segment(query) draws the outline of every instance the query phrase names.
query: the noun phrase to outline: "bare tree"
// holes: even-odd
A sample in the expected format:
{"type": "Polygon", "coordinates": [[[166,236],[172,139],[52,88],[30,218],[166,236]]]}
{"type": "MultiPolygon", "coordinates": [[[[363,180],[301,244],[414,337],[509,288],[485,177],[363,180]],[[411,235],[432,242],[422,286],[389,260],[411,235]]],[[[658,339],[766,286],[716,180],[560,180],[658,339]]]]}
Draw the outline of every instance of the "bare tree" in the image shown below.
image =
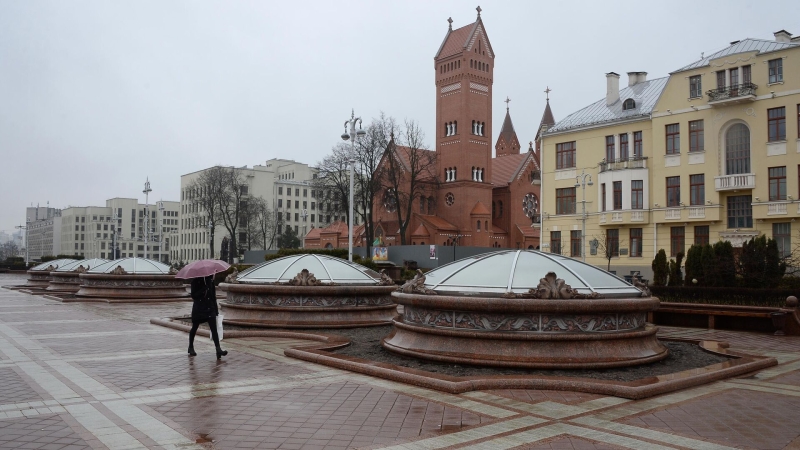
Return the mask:
{"type": "Polygon", "coordinates": [[[380,184],[386,200],[392,203],[398,222],[401,244],[406,245],[406,232],[412,213],[414,201],[419,199],[423,193],[436,186],[436,153],[427,149],[424,143],[424,133],[415,121],[406,120],[403,128],[399,134],[394,133],[394,126],[389,127],[390,137],[390,142],[383,156],[379,171],[380,184]]]}
{"type": "Polygon", "coordinates": [[[372,218],[372,207],[375,199],[381,190],[380,175],[379,169],[382,158],[391,140],[391,134],[396,127],[393,119],[382,113],[378,119],[373,119],[372,123],[367,127],[365,135],[358,141],[353,158],[356,162],[356,168],[357,174],[354,181],[356,193],[354,199],[359,214],[365,227],[366,249],[366,254],[371,255],[370,248],[374,238],[374,224],[372,218]]]}
{"type": "Polygon", "coordinates": [[[258,202],[264,198],[258,197],[243,200],[244,206],[243,206],[240,220],[241,232],[246,238],[246,242],[239,245],[244,244],[249,252],[254,247],[264,249],[263,245],[264,241],[259,230],[258,218],[259,210],[258,202]]]}
{"type": "Polygon", "coordinates": [[[275,221],[275,217],[269,206],[269,203],[262,197],[251,198],[248,203],[247,214],[247,221],[248,243],[260,247],[265,250],[271,247],[278,225],[275,221]]]}
{"type": "Polygon", "coordinates": [[[245,198],[248,193],[248,187],[245,178],[240,171],[232,167],[223,169],[223,175],[220,179],[219,191],[220,193],[218,204],[222,223],[228,232],[230,239],[229,263],[232,263],[234,257],[238,257],[239,253],[239,238],[238,233],[243,211],[246,207],[246,203],[245,198]]]}
{"type": "Polygon", "coordinates": [[[208,226],[210,231],[209,248],[209,252],[210,258],[214,259],[214,230],[221,221],[220,208],[220,199],[225,196],[223,192],[225,184],[224,181],[226,169],[220,166],[216,166],[202,172],[194,181],[189,184],[186,192],[189,202],[190,214],[189,221],[193,222],[191,227],[202,226],[208,226]]]}
{"type": "Polygon", "coordinates": [[[317,178],[312,181],[312,187],[320,192],[317,199],[319,213],[321,218],[323,212],[331,213],[335,216],[340,216],[344,212],[349,210],[349,161],[352,156],[351,144],[339,143],[331,149],[331,153],[318,163],[318,171],[317,178]]]}
{"type": "MultiPolygon", "coordinates": [[[[614,257],[619,256],[619,244],[618,240],[615,242],[609,241],[609,237],[605,229],[601,231],[599,238],[598,236],[593,239],[596,243],[598,255],[602,255],[607,261],[607,271],[610,271],[610,265],[611,261],[614,257]]],[[[581,248],[582,253],[586,249],[581,248]]]]}

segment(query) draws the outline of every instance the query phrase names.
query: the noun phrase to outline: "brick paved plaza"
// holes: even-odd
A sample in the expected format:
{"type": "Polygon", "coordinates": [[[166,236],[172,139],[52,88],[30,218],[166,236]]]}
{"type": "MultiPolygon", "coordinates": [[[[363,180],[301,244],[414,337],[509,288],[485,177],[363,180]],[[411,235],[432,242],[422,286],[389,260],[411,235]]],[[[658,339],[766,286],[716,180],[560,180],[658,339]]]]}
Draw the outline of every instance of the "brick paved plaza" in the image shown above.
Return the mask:
{"type": "MultiPolygon", "coordinates": [[[[149,324],[149,318],[174,316],[190,312],[190,303],[136,305],[63,303],[0,288],[0,449],[166,448],[393,449],[463,448],[478,449],[719,449],[738,448],[765,449],[800,448],[800,338],[692,329],[662,328],[661,335],[726,340],[737,350],[775,357],[781,364],[759,373],[639,401],[581,393],[530,390],[482,391],[453,395],[338,370],[284,357],[283,349],[304,341],[272,338],[225,339],[230,355],[218,363],[209,339],[198,337],[196,358],[186,357],[187,334],[149,324]]],[[[0,275],[0,284],[24,284],[24,276],[0,275]]]]}

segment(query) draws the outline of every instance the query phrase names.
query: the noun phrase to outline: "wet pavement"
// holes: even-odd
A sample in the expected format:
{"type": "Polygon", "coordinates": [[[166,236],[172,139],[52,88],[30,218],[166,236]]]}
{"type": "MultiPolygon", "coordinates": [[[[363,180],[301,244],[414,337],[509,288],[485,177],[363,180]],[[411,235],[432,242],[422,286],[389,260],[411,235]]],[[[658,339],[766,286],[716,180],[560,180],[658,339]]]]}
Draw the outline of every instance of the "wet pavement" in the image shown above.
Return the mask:
{"type": "MultiPolygon", "coordinates": [[[[527,390],[479,391],[454,395],[338,370],[285,357],[282,349],[308,341],[272,338],[225,339],[222,343],[231,353],[220,362],[215,359],[213,344],[206,338],[196,338],[197,358],[186,357],[187,334],[149,324],[149,318],[188,314],[190,303],[146,304],[66,304],[15,291],[0,290],[0,449],[201,449],[206,448],[321,449],[423,449],[434,448],[509,449],[717,449],[740,448],[765,449],[800,448],[800,338],[713,330],[662,328],[661,334],[667,336],[727,340],[735,350],[775,357],[781,364],[758,373],[639,401],[581,393],[527,390]]],[[[24,284],[25,276],[1,274],[0,285],[24,284]]]]}

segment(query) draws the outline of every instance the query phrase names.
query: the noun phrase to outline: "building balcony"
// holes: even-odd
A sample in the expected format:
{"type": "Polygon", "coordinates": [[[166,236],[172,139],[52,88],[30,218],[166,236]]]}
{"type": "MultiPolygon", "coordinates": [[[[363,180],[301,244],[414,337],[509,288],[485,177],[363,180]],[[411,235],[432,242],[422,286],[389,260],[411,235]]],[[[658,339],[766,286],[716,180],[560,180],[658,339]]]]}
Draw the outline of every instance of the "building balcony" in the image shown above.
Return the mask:
{"type": "Polygon", "coordinates": [[[616,226],[629,224],[633,225],[638,224],[649,223],[649,211],[643,210],[622,210],[620,211],[612,211],[602,212],[598,214],[598,224],[603,225],[616,226]]]}
{"type": "Polygon", "coordinates": [[[774,215],[787,215],[788,213],[787,208],[789,203],[783,202],[771,202],[767,204],[767,215],[771,216],[774,215]]]}
{"type": "Polygon", "coordinates": [[[717,206],[691,205],[693,206],[687,206],[671,207],[660,209],[654,211],[656,222],[701,222],[716,221],[720,220],[720,208],[717,206]]]}
{"type": "Polygon", "coordinates": [[[756,93],[757,85],[750,83],[744,83],[721,88],[713,89],[706,92],[709,98],[709,105],[714,106],[727,105],[754,101],[756,98],[756,93]]]}
{"type": "Polygon", "coordinates": [[[632,158],[613,160],[615,161],[602,161],[599,165],[599,173],[615,170],[636,169],[646,169],[646,165],[647,157],[640,156],[631,157],[632,158]]]}
{"type": "Polygon", "coordinates": [[[755,174],[735,174],[733,175],[728,175],[715,177],[715,190],[718,191],[745,190],[754,189],[755,185],[755,174]]]}

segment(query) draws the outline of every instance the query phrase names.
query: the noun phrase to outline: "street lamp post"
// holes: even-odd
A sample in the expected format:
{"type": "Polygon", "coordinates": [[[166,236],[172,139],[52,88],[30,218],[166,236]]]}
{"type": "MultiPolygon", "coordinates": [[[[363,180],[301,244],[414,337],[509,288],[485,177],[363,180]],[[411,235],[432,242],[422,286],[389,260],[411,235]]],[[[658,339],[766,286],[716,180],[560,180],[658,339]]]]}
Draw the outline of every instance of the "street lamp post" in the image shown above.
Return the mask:
{"type": "Polygon", "coordinates": [[[25,238],[24,242],[25,248],[25,257],[26,269],[29,262],[29,250],[28,235],[27,231],[30,225],[30,218],[26,218],[26,224],[25,226],[19,225],[14,227],[20,230],[24,230],[24,234],[25,238]]]}
{"type": "Polygon", "coordinates": [[[149,193],[153,190],[151,190],[148,176],[143,192],[146,196],[145,216],[144,224],[145,228],[144,239],[144,258],[147,259],[148,257],[148,244],[149,222],[149,193]]]}
{"type": "MultiPolygon", "coordinates": [[[[214,234],[214,228],[212,220],[209,219],[207,227],[209,230],[209,242],[213,242],[214,234]]],[[[213,245],[210,245],[210,258],[208,259],[214,259],[213,245]]]]}
{"type": "Polygon", "coordinates": [[[350,119],[344,122],[345,132],[340,137],[345,141],[350,140],[352,146],[351,159],[349,160],[350,166],[350,179],[349,202],[349,227],[348,250],[348,260],[352,262],[353,258],[353,206],[353,177],[355,161],[355,143],[357,138],[365,135],[367,133],[361,128],[362,122],[362,118],[354,116],[354,110],[352,110],[350,119]],[[356,124],[358,124],[358,130],[356,130],[356,124]],[[348,124],[350,128],[348,132],[348,124]]]}
{"type": "Polygon", "coordinates": [[[586,224],[585,191],[586,185],[592,186],[593,184],[591,175],[582,171],[581,175],[576,176],[576,182],[575,187],[582,187],[582,223],[581,246],[581,251],[583,262],[587,261],[586,260],[585,241],[586,224]]]}
{"type": "Polygon", "coordinates": [[[119,217],[118,217],[116,211],[112,217],[113,222],[112,229],[112,257],[109,259],[113,260],[118,259],[118,250],[117,233],[119,217]]]}
{"type": "Polygon", "coordinates": [[[308,210],[306,209],[302,209],[300,213],[300,217],[302,218],[303,226],[303,234],[302,247],[305,248],[305,237],[307,233],[307,224],[306,226],[307,221],[306,220],[308,216],[308,210]]]}
{"type": "Polygon", "coordinates": [[[163,201],[159,201],[157,204],[157,209],[159,212],[159,217],[157,221],[159,226],[159,233],[158,237],[159,247],[159,253],[158,260],[163,263],[162,258],[164,250],[163,227],[163,212],[165,209],[163,201]]]}

